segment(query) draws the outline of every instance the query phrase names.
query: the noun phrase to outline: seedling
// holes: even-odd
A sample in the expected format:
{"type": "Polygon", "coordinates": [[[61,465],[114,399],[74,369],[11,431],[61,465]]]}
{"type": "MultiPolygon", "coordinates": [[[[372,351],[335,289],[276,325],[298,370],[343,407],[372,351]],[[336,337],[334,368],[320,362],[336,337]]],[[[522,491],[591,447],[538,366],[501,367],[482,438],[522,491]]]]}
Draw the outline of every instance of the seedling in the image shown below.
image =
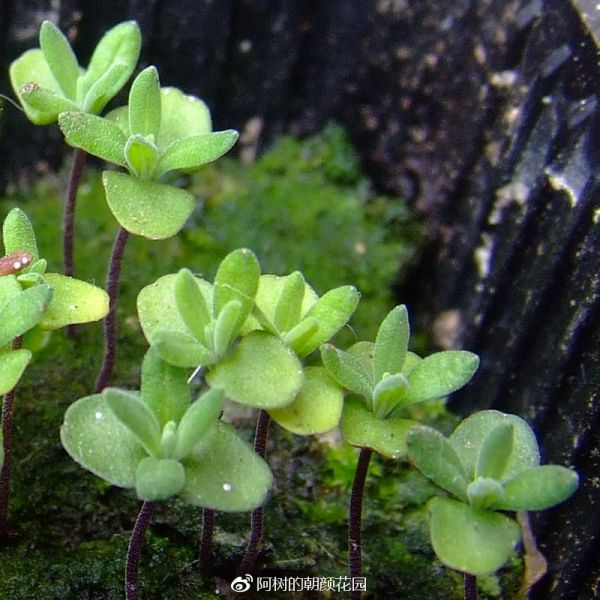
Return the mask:
{"type": "Polygon", "coordinates": [[[574,471],[558,465],[540,466],[540,453],[535,435],[527,423],[519,417],[491,410],[476,413],[462,422],[448,438],[430,427],[420,426],[411,429],[407,437],[408,456],[411,462],[427,477],[452,496],[435,496],[429,502],[431,543],[438,558],[447,566],[465,574],[465,589],[471,589],[470,596],[474,597],[476,576],[494,573],[509,559],[520,539],[520,530],[516,521],[503,511],[521,511],[544,510],[562,502],[574,493],[578,485],[578,476],[574,471]]]}
{"type": "MultiPolygon", "coordinates": [[[[12,86],[27,116],[34,124],[43,125],[57,122],[59,114],[64,111],[75,111],[94,115],[100,114],[108,102],[119,92],[129,79],[137,63],[141,45],[141,33],[136,22],[128,21],[115,26],[102,37],[95,49],[87,69],[81,68],[68,40],[56,26],[48,21],[44,21],[40,29],[39,39],[40,47],[28,50],[10,65],[10,77],[12,86]]],[[[77,191],[86,158],[86,152],[76,148],[68,188],[63,223],[63,242],[65,275],[72,276],[74,272],[73,243],[73,224],[77,191]]]]}
{"type": "Polygon", "coordinates": [[[168,172],[193,169],[216,159],[229,150],[237,140],[238,134],[232,130],[212,132],[210,113],[205,104],[197,98],[185,95],[175,88],[161,88],[155,67],[148,67],[137,76],[131,87],[128,106],[117,108],[104,118],[78,112],[62,112],[59,117],[59,123],[68,143],[102,159],[127,169],[128,173],[109,171],[103,172],[103,182],[108,205],[121,227],[115,240],[107,277],[107,289],[110,299],[110,311],[105,323],[105,347],[104,362],[96,382],[96,391],[101,391],[110,381],[116,354],[116,307],[119,285],[121,262],[129,233],[151,239],[166,239],[179,232],[195,207],[195,198],[190,192],[160,181],[168,172]]]}
{"type": "Polygon", "coordinates": [[[32,357],[32,350],[42,350],[45,337],[42,332],[58,329],[76,323],[83,323],[102,319],[108,312],[108,297],[104,291],[88,283],[59,274],[46,272],[47,263],[44,259],[40,259],[33,227],[24,212],[16,208],[9,212],[3,224],[3,240],[6,257],[1,259],[2,271],[0,278],[0,393],[5,394],[2,419],[3,455],[2,474],[0,478],[0,532],[6,534],[6,523],[10,490],[10,469],[12,420],[14,405],[14,388],[32,357]]]}
{"type": "MultiPolygon", "coordinates": [[[[462,387],[470,380],[478,366],[478,356],[466,351],[448,351],[436,353],[424,359],[408,351],[410,328],[406,307],[402,305],[391,310],[380,326],[375,343],[359,342],[346,351],[342,351],[331,345],[324,345],[321,350],[323,362],[329,373],[338,383],[352,394],[345,402],[341,423],[342,436],[346,442],[361,449],[352,490],[349,512],[349,560],[351,577],[359,577],[361,573],[361,516],[364,485],[372,452],[375,451],[385,457],[398,459],[406,457],[406,435],[416,422],[401,416],[404,409],[411,404],[444,397],[462,387]]],[[[353,592],[355,598],[360,598],[360,592],[353,592]]]]}
{"type": "Polygon", "coordinates": [[[126,572],[126,597],[130,600],[138,598],[137,568],[143,534],[156,502],[178,496],[191,505],[231,512],[251,510],[263,502],[272,482],[272,475],[267,465],[235,431],[232,427],[219,420],[224,396],[222,389],[211,388],[192,403],[187,380],[187,371],[164,362],[155,348],[150,348],[143,361],[141,391],[133,392],[108,387],[101,393],[79,399],[67,410],[61,432],[62,443],[72,458],[85,468],[113,485],[135,490],[137,497],[144,502],[129,546],[126,572]]]}

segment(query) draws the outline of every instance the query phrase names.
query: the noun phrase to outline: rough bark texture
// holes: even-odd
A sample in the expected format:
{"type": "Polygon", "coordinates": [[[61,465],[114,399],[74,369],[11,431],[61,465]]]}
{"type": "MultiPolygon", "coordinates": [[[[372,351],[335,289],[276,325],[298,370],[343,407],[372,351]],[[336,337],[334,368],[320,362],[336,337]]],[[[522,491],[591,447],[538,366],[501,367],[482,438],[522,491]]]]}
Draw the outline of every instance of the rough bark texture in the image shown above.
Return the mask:
{"type": "MultiPolygon", "coordinates": [[[[234,126],[245,132],[241,142],[262,147],[282,131],[308,134],[333,117],[348,126],[365,166],[380,189],[407,195],[427,218],[429,243],[422,266],[402,297],[435,329],[440,346],[461,346],[481,353],[483,363],[474,384],[453,399],[453,407],[465,414],[479,408],[493,407],[523,415],[537,429],[545,461],[572,465],[582,474],[582,488],[564,506],[533,517],[534,530],[552,569],[535,590],[535,598],[576,599],[597,594],[599,571],[594,541],[600,529],[600,514],[595,507],[600,479],[599,436],[600,343],[599,256],[600,217],[599,146],[598,10],[590,0],[398,0],[322,2],[315,0],[103,0],[28,1],[4,0],[0,5],[0,66],[2,74],[11,59],[33,44],[41,18],[52,18],[71,34],[80,57],[86,57],[102,31],[122,18],[138,18],[144,33],[142,64],[157,64],[163,84],[179,86],[208,100],[217,128],[234,126]]],[[[57,129],[30,127],[21,115],[7,106],[2,124],[1,179],[40,160],[59,162],[57,129]]]]}

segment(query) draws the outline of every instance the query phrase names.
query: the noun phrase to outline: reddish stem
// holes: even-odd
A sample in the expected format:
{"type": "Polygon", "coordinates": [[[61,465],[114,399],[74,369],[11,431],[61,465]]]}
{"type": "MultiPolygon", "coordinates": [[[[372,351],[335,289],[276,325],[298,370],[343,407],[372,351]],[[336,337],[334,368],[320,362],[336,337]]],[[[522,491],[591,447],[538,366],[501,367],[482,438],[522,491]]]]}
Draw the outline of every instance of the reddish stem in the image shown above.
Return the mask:
{"type": "Polygon", "coordinates": [[[212,572],[213,562],[212,548],[215,516],[215,513],[213,509],[203,508],[203,514],[202,533],[199,552],[199,559],[201,572],[206,576],[210,576],[212,572]]]}
{"type": "Polygon", "coordinates": [[[476,576],[468,573],[463,573],[463,580],[464,600],[477,600],[477,583],[476,576]]]}
{"type": "MultiPolygon", "coordinates": [[[[253,573],[256,563],[263,531],[263,507],[259,506],[251,513],[251,525],[250,536],[244,556],[239,566],[237,574],[240,576],[253,573]]],[[[261,410],[258,418],[254,443],[254,449],[259,456],[264,459],[266,458],[266,446],[270,419],[269,415],[266,411],[261,410]]]]}
{"type": "Polygon", "coordinates": [[[95,392],[99,394],[108,384],[113,372],[116,356],[117,337],[116,330],[116,311],[118,295],[120,283],[120,273],[123,255],[129,235],[128,231],[121,227],[118,232],[113,245],[108,273],[106,283],[106,290],[109,297],[109,311],[104,321],[104,356],[103,363],[95,384],[95,392]]]}
{"type": "MultiPolygon", "coordinates": [[[[362,508],[365,483],[369,465],[372,454],[372,450],[367,448],[361,448],[358,460],[353,483],[349,508],[348,541],[349,569],[349,574],[350,578],[359,578],[362,574],[362,561],[361,552],[362,548],[361,533],[362,508]]],[[[360,590],[353,590],[351,593],[351,600],[360,600],[361,596],[360,590]]]]}
{"type": "Polygon", "coordinates": [[[127,553],[125,575],[125,590],[126,600],[139,600],[139,567],[144,536],[157,503],[145,501],[142,505],[132,532],[127,553]]]}

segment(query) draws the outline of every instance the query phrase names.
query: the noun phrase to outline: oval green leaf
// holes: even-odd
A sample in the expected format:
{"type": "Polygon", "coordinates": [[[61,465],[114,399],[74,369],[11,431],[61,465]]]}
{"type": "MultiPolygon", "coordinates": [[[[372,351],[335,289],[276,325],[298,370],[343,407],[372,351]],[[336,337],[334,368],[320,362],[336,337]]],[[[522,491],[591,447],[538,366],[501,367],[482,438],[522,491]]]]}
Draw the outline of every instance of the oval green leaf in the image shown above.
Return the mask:
{"type": "Polygon", "coordinates": [[[188,334],[183,332],[163,330],[157,330],[153,333],[152,340],[152,345],[156,348],[162,359],[174,366],[186,368],[190,367],[207,366],[213,364],[218,358],[209,350],[194,338],[188,334]]]}
{"type": "Polygon", "coordinates": [[[6,353],[0,354],[0,395],[8,394],[17,384],[32,357],[32,353],[26,349],[17,349],[19,350],[10,351],[6,353]]]}
{"type": "Polygon", "coordinates": [[[129,96],[129,109],[128,113],[129,123],[129,131],[131,135],[139,134],[143,136],[147,136],[152,135],[157,140],[161,124],[161,98],[159,78],[157,70],[154,66],[149,66],[138,74],[132,84],[129,96]]]}
{"type": "Polygon", "coordinates": [[[130,233],[151,239],[165,239],[171,237],[179,232],[194,209],[195,203],[195,197],[185,190],[152,181],[143,181],[122,173],[110,171],[105,171],[102,176],[108,204],[117,221],[130,233]]]}
{"type": "Polygon", "coordinates": [[[222,388],[227,397],[241,404],[267,410],[282,407],[290,404],[301,389],[304,379],[302,365],[293,351],[283,344],[280,339],[264,332],[254,331],[242,338],[233,353],[221,361],[207,373],[206,380],[211,386],[222,388]]]}
{"type": "Polygon", "coordinates": [[[361,357],[349,352],[339,350],[330,344],[326,344],[321,349],[321,354],[323,363],[329,373],[337,383],[346,389],[365,398],[370,406],[372,399],[373,385],[368,372],[361,357]]]}
{"type": "Polygon", "coordinates": [[[146,457],[137,465],[135,486],[138,499],[146,501],[156,501],[167,500],[180,492],[185,484],[185,472],[183,466],[177,461],[170,459],[159,459],[152,457],[146,457]]]}
{"type": "Polygon", "coordinates": [[[343,391],[323,367],[307,367],[305,371],[305,380],[300,392],[289,406],[279,409],[273,409],[269,411],[270,417],[285,429],[298,435],[309,435],[327,432],[337,426],[341,417],[343,405],[343,391]]]}
{"type": "Polygon", "coordinates": [[[474,575],[485,575],[493,573],[507,562],[520,539],[520,530],[518,524],[510,518],[502,514],[474,508],[455,500],[439,497],[435,497],[428,502],[431,515],[430,530],[432,545],[437,556],[444,564],[453,569],[474,575]]]}
{"type": "Polygon", "coordinates": [[[3,224],[3,241],[6,255],[18,252],[28,252],[32,257],[32,265],[39,261],[39,254],[34,230],[30,221],[26,214],[20,208],[13,208],[6,217],[3,224]]]}
{"type": "Polygon", "coordinates": [[[44,21],[41,26],[39,38],[40,42],[40,46],[52,75],[66,97],[76,102],[77,90],[77,81],[80,73],[80,69],[77,60],[69,42],[62,32],[50,21],[44,21]]]}
{"type": "Polygon", "coordinates": [[[13,340],[38,324],[42,319],[51,301],[52,295],[52,289],[47,285],[39,285],[30,288],[11,298],[7,301],[0,312],[0,347],[9,344],[13,340]]]}
{"type": "Polygon", "coordinates": [[[138,463],[148,455],[133,433],[125,427],[109,408],[100,393],[78,400],[67,409],[60,432],[61,442],[71,458],[83,467],[111,484],[125,488],[135,488],[135,474],[138,463]]]}
{"type": "Polygon", "coordinates": [[[381,324],[378,331],[374,348],[374,355],[373,360],[375,381],[378,382],[382,379],[385,373],[394,374],[400,373],[403,367],[407,351],[410,332],[408,313],[405,305],[401,305],[393,308],[381,324]]]}
{"type": "Polygon", "coordinates": [[[193,505],[228,512],[248,511],[262,505],[272,484],[272,475],[268,466],[236,432],[232,427],[219,421],[211,431],[210,438],[203,444],[196,446],[193,454],[184,461],[186,476],[186,484],[180,495],[183,500],[193,505]]]}

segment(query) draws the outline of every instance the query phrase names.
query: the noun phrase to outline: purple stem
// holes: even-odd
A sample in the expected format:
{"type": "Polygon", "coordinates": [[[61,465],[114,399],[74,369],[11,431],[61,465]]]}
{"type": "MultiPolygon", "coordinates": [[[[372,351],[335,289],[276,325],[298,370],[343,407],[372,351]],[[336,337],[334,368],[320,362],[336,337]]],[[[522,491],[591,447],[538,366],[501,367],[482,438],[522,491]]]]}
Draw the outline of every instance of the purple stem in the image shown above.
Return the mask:
{"type": "MultiPolygon", "coordinates": [[[[251,513],[251,528],[249,541],[243,558],[239,566],[237,574],[240,576],[253,573],[256,563],[263,530],[263,507],[259,506],[251,513]]],[[[265,411],[261,409],[258,419],[256,429],[254,444],[254,449],[259,456],[264,459],[266,458],[266,445],[270,420],[269,414],[265,411]]]]}
{"type": "Polygon", "coordinates": [[[463,580],[464,600],[477,600],[477,583],[476,576],[468,573],[463,573],[463,580]]]}
{"type": "MultiPolygon", "coordinates": [[[[73,155],[73,161],[68,186],[63,218],[63,251],[64,275],[71,277],[74,275],[74,222],[77,193],[84,167],[87,157],[87,153],[83,149],[75,148],[73,155]]],[[[76,326],[70,324],[67,328],[67,335],[72,338],[75,336],[76,326]]]]}
{"type": "Polygon", "coordinates": [[[215,511],[212,509],[204,508],[203,512],[202,533],[199,552],[199,559],[201,572],[206,576],[210,576],[212,572],[213,562],[212,548],[215,516],[215,511]]]}
{"type": "MultiPolygon", "coordinates": [[[[12,448],[11,442],[15,394],[15,388],[4,396],[2,411],[2,428],[3,438],[4,460],[0,476],[0,539],[4,540],[9,537],[8,522],[8,510],[11,484],[10,486],[12,448]]],[[[23,340],[19,337],[13,341],[13,349],[20,349],[23,340]]]]}
{"type": "Polygon", "coordinates": [[[125,574],[125,592],[126,600],[139,600],[139,583],[138,579],[139,571],[139,566],[144,536],[157,503],[153,502],[145,501],[142,505],[135,524],[132,533],[128,547],[125,574]]]}
{"type": "MultiPolygon", "coordinates": [[[[362,508],[364,488],[370,460],[372,455],[372,450],[368,448],[361,448],[358,460],[353,483],[349,508],[348,541],[349,571],[349,577],[354,578],[361,577],[362,572],[361,541],[361,530],[362,508]]],[[[360,590],[353,590],[350,595],[351,600],[360,600],[361,596],[360,590]]]]}
{"type": "Polygon", "coordinates": [[[120,273],[123,255],[129,235],[128,231],[121,227],[118,232],[113,245],[108,273],[106,283],[106,290],[109,297],[109,311],[104,321],[104,357],[102,366],[97,378],[95,386],[95,392],[99,393],[107,386],[111,378],[115,363],[117,342],[116,337],[116,313],[117,301],[120,283],[120,273]]]}

